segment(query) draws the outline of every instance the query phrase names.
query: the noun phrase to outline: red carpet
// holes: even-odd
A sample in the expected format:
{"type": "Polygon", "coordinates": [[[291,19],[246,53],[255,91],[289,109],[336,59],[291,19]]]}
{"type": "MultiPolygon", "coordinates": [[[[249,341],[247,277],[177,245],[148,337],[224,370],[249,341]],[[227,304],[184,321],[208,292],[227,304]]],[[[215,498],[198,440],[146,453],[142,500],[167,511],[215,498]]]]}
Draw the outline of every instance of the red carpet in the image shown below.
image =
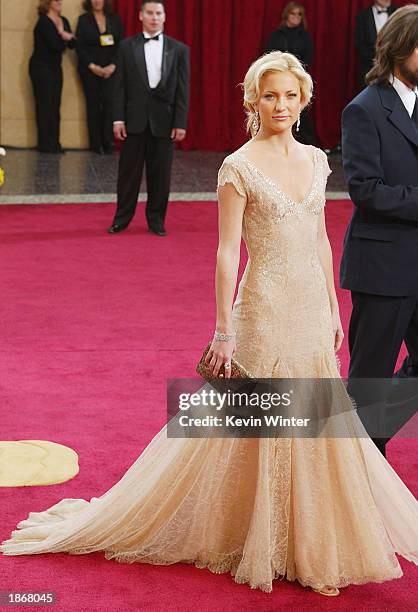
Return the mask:
{"type": "MultiPolygon", "coordinates": [[[[167,224],[169,237],[162,239],[145,232],[142,205],[130,230],[114,237],[104,233],[114,211],[114,205],[74,205],[0,206],[1,314],[0,381],[1,439],[48,439],[73,447],[80,455],[80,475],[66,484],[38,488],[0,489],[0,540],[6,539],[16,523],[32,511],[42,510],[65,497],[93,497],[101,494],[114,485],[165,421],[165,384],[167,377],[193,375],[195,363],[214,330],[214,272],[217,237],[216,203],[172,203],[167,224]]],[[[287,608],[295,610],[416,610],[418,568],[401,560],[405,576],[400,580],[345,589],[339,599],[321,597],[295,584],[276,581],[272,595],[235,584],[229,575],[218,575],[186,565],[162,567],[139,564],[121,565],[98,554],[77,557],[59,554],[34,557],[1,557],[0,591],[52,591],[57,594],[59,611],[198,610],[226,611],[232,609],[269,611],[287,608]]],[[[418,494],[418,459],[415,440],[395,440],[389,445],[389,459],[409,487],[418,494]]],[[[343,233],[351,211],[350,203],[329,202],[327,209],[329,231],[338,268],[343,233]]],[[[350,306],[347,292],[339,292],[343,322],[346,330],[350,306]]],[[[348,368],[346,343],[342,352],[343,372],[348,368]]]]}

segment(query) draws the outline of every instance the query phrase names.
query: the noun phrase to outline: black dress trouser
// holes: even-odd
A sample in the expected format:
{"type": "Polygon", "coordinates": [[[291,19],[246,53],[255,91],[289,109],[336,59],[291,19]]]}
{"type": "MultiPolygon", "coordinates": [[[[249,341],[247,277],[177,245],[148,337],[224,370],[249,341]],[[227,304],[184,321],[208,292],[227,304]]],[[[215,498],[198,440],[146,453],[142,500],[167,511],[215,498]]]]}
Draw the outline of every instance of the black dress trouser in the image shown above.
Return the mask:
{"type": "Polygon", "coordinates": [[[79,71],[86,101],[87,123],[88,127],[90,148],[94,150],[98,150],[102,147],[106,148],[111,146],[113,142],[113,123],[112,110],[114,83],[114,77],[113,75],[107,79],[102,78],[95,75],[88,69],[81,68],[79,71]]]}
{"type": "Polygon", "coordinates": [[[36,109],[36,118],[38,138],[38,150],[45,152],[57,152],[60,148],[59,136],[60,128],[60,110],[63,78],[61,65],[50,64],[31,59],[29,69],[33,87],[36,109]]]}
{"type": "MultiPolygon", "coordinates": [[[[413,364],[418,366],[418,296],[395,297],[370,294],[351,291],[353,308],[349,328],[349,347],[350,351],[349,386],[355,382],[350,383],[351,379],[371,378],[380,379],[392,379],[402,343],[404,340],[413,364]]],[[[385,444],[390,438],[382,438],[372,439],[385,456],[385,444]]]]}
{"type": "Polygon", "coordinates": [[[174,144],[171,138],[157,138],[152,133],[148,125],[146,130],[140,134],[128,133],[127,137],[123,144],[120,156],[117,185],[117,208],[113,224],[128,225],[134,216],[142,177],[143,169],[145,162],[147,191],[146,217],[149,228],[159,229],[163,228],[165,219],[169,196],[174,144]]]}

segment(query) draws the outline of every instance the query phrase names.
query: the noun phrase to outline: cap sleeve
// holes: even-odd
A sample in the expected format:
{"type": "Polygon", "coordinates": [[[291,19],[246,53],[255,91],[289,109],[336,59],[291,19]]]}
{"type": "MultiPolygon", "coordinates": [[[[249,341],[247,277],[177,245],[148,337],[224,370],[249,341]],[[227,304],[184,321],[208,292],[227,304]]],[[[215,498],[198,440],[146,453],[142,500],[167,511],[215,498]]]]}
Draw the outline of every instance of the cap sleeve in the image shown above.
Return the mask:
{"type": "Polygon", "coordinates": [[[239,170],[234,164],[227,160],[224,160],[219,170],[218,175],[218,182],[217,184],[218,188],[227,184],[232,184],[239,195],[246,198],[246,191],[244,183],[243,178],[239,170]]]}
{"type": "Polygon", "coordinates": [[[324,172],[325,178],[329,178],[328,177],[332,172],[328,162],[328,158],[325,152],[323,150],[322,152],[323,160],[324,172]]]}

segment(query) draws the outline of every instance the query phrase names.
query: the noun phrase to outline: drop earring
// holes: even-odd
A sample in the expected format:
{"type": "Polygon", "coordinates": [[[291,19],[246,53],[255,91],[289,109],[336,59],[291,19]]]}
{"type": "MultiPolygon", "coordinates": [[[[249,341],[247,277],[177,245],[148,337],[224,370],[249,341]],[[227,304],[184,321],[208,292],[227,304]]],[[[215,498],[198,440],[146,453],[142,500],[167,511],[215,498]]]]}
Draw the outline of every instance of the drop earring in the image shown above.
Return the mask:
{"type": "Polygon", "coordinates": [[[299,132],[300,128],[300,114],[299,112],[298,119],[296,125],[296,131],[299,132]]]}
{"type": "Polygon", "coordinates": [[[257,110],[253,117],[252,125],[252,129],[253,135],[256,135],[258,132],[260,128],[260,117],[258,112],[257,110]]]}

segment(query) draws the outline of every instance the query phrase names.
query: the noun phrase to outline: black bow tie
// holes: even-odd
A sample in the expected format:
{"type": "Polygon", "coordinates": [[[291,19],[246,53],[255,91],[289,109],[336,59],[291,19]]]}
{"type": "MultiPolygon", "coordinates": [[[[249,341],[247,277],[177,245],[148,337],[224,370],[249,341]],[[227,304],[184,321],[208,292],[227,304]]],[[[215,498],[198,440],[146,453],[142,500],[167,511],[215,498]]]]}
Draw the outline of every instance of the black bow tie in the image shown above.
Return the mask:
{"type": "Polygon", "coordinates": [[[377,9],[377,14],[386,13],[388,13],[388,9],[377,9]]]}
{"type": "Polygon", "coordinates": [[[148,41],[153,40],[158,41],[160,36],[159,34],[153,37],[144,37],[144,44],[150,42],[148,41]]]}

